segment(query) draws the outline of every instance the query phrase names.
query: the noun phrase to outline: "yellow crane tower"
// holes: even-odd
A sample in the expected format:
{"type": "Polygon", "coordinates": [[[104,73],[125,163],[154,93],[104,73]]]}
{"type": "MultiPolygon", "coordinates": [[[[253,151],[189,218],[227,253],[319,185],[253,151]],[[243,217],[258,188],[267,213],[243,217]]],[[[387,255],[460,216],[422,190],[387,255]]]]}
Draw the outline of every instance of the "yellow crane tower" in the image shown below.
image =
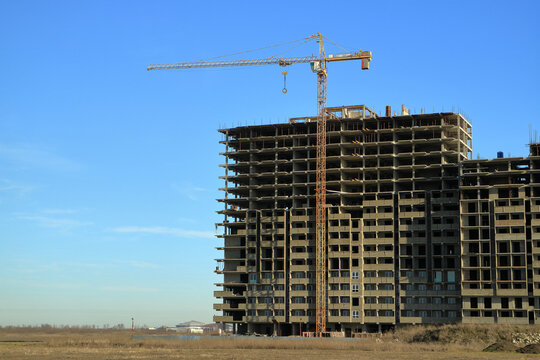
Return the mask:
{"type": "MultiPolygon", "coordinates": [[[[315,39],[319,45],[319,51],[318,56],[295,57],[272,57],[264,59],[183,62],[177,63],[149,65],[147,70],[189,69],[196,68],[226,67],[258,65],[272,65],[287,66],[300,63],[310,63],[312,71],[317,74],[317,133],[316,156],[316,328],[315,335],[321,337],[326,333],[327,299],[326,224],[326,133],[327,63],[332,62],[352,60],[362,60],[362,70],[368,70],[372,56],[371,51],[359,51],[354,53],[326,54],[322,35],[318,33],[301,40],[307,41],[315,39]]],[[[286,76],[287,72],[285,70],[282,75],[286,76]]],[[[287,91],[284,86],[283,93],[287,91]]]]}

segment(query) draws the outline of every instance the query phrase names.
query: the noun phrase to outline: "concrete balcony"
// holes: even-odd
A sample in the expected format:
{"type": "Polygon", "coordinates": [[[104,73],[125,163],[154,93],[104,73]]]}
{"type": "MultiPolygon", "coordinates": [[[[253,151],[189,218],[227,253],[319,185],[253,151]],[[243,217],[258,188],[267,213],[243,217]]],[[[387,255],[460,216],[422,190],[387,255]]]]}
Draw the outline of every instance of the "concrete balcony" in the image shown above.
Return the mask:
{"type": "Polygon", "coordinates": [[[363,257],[392,257],[394,256],[394,252],[392,251],[364,251],[363,253],[363,257]]]}
{"type": "Polygon", "coordinates": [[[273,317],[274,316],[248,316],[244,318],[246,318],[247,322],[260,323],[272,323],[273,317]]]}
{"type": "MultiPolygon", "coordinates": [[[[399,237],[399,243],[402,244],[425,244],[427,240],[426,241],[426,237],[416,237],[410,236],[412,237],[399,237]]],[[[451,241],[448,242],[456,242],[456,240],[455,238],[451,238],[451,241]]],[[[441,242],[443,241],[439,241],[437,242],[441,242]]]]}
{"type": "MultiPolygon", "coordinates": [[[[461,321],[461,318],[456,317],[452,318],[444,317],[421,317],[415,316],[417,317],[401,317],[400,322],[404,324],[441,324],[456,323],[461,321]]],[[[463,318],[463,323],[465,323],[465,318],[463,318]]],[[[473,319],[479,319],[478,317],[473,319]]]]}
{"type": "Polygon", "coordinates": [[[306,222],[311,220],[315,221],[315,216],[310,216],[304,215],[302,216],[291,216],[290,220],[291,222],[298,221],[306,221],[306,222]]]}
{"type": "Polygon", "coordinates": [[[464,316],[462,320],[462,323],[467,324],[467,323],[472,324],[495,324],[495,321],[493,317],[476,317],[464,316]]]}
{"type": "Polygon", "coordinates": [[[315,266],[313,265],[292,265],[290,266],[290,270],[291,272],[300,271],[311,271],[309,270],[315,271],[315,266]]]}
{"type": "Polygon", "coordinates": [[[245,293],[247,293],[247,296],[254,297],[271,297],[276,296],[277,290],[276,292],[272,290],[249,290],[245,293]]]}
{"type": "Polygon", "coordinates": [[[290,303],[289,306],[290,310],[306,310],[310,308],[315,308],[315,304],[303,303],[290,303]]]}
{"type": "Polygon", "coordinates": [[[393,200],[367,200],[365,201],[364,202],[364,206],[393,206],[393,200]]]}
{"type": "Polygon", "coordinates": [[[432,217],[448,217],[452,216],[457,217],[459,214],[458,210],[454,210],[456,211],[433,211],[432,213],[432,217]]]}
{"type": "Polygon", "coordinates": [[[400,322],[404,324],[420,324],[424,321],[423,320],[422,318],[417,316],[415,317],[402,317],[404,316],[400,317],[400,322]]]}
{"type": "Polygon", "coordinates": [[[327,319],[329,321],[327,322],[336,323],[341,323],[360,322],[359,319],[354,319],[354,321],[353,322],[352,316],[333,316],[329,315],[327,319]]]}
{"type": "Polygon", "coordinates": [[[498,206],[497,203],[496,201],[494,209],[495,213],[509,213],[524,212],[525,208],[525,206],[524,205],[506,206],[498,206]]]}
{"type": "Polygon", "coordinates": [[[346,233],[350,232],[350,226],[329,226],[328,228],[328,232],[346,232],[346,233]]]}
{"type": "Polygon", "coordinates": [[[509,220],[495,220],[495,226],[525,226],[525,219],[517,219],[513,220],[511,219],[509,220]]]}
{"type": "Polygon", "coordinates": [[[350,310],[351,308],[351,303],[331,303],[327,305],[329,310],[333,309],[344,310],[350,310]]]}
{"type": "Polygon", "coordinates": [[[246,305],[245,303],[235,304],[237,305],[219,303],[217,304],[213,304],[213,309],[216,310],[221,311],[225,310],[234,311],[236,310],[241,311],[245,311],[246,307],[246,305]],[[234,306],[236,307],[231,307],[234,306]]]}
{"type": "Polygon", "coordinates": [[[372,226],[363,226],[363,229],[361,229],[365,232],[375,232],[379,231],[379,226],[375,225],[370,225],[372,226]]]}
{"type": "MultiPolygon", "coordinates": [[[[284,222],[285,218],[284,216],[262,216],[260,221],[265,223],[284,222]]],[[[271,185],[275,185],[273,184],[268,184],[271,185]]]]}
{"type": "MultiPolygon", "coordinates": [[[[333,277],[329,278],[329,283],[336,283],[340,284],[343,283],[347,283],[347,284],[351,283],[351,277],[333,277]]],[[[346,270],[344,271],[348,271],[350,270],[346,270]]],[[[332,270],[335,271],[337,270],[332,270]]]]}
{"type": "Polygon", "coordinates": [[[377,303],[379,304],[365,304],[364,307],[365,309],[378,310],[394,310],[395,308],[395,304],[377,303]]]}
{"type": "Polygon", "coordinates": [[[239,266],[235,268],[231,268],[219,269],[214,270],[214,272],[218,274],[233,273],[246,273],[246,266],[239,266]]]}
{"type": "Polygon", "coordinates": [[[391,297],[395,296],[395,291],[393,290],[365,290],[364,292],[364,296],[372,296],[387,297],[391,297]]]}
{"type": "Polygon", "coordinates": [[[427,311],[434,310],[456,310],[456,312],[459,308],[459,305],[455,304],[422,304],[416,303],[418,304],[413,304],[401,303],[400,305],[400,309],[403,310],[429,310],[427,311]]]}
{"type": "Polygon", "coordinates": [[[512,296],[527,297],[528,292],[526,288],[524,289],[499,289],[501,288],[497,289],[497,295],[500,296],[512,296]]]}
{"type": "Polygon", "coordinates": [[[271,310],[273,309],[275,304],[271,303],[250,303],[246,304],[246,309],[251,310],[271,310]]]}
{"type": "Polygon", "coordinates": [[[424,231],[427,229],[427,225],[425,224],[406,224],[404,225],[399,225],[399,231],[424,231]]]}
{"type": "Polygon", "coordinates": [[[500,317],[500,313],[496,323],[500,324],[519,325],[525,325],[529,324],[528,318],[526,317],[519,318],[515,317],[500,317]]]}
{"type": "Polygon", "coordinates": [[[214,297],[217,298],[242,298],[244,297],[243,292],[241,293],[236,294],[231,291],[214,291],[214,297]]]}
{"type": "Polygon", "coordinates": [[[350,245],[351,240],[349,238],[345,238],[329,237],[328,240],[328,244],[331,245],[350,245]]]}
{"type": "Polygon", "coordinates": [[[407,277],[400,276],[400,283],[405,283],[403,284],[412,283],[426,283],[427,281],[427,277],[423,277],[413,276],[407,277]]]}
{"type": "Polygon", "coordinates": [[[235,320],[233,316],[219,316],[215,315],[214,317],[213,315],[213,321],[217,323],[220,322],[222,323],[223,322],[231,323],[236,322],[245,322],[246,317],[244,316],[235,320]]]}
{"type": "Polygon", "coordinates": [[[394,264],[364,264],[363,266],[363,270],[370,271],[370,270],[381,271],[392,271],[394,268],[394,264]]]}
{"type": "MultiPolygon", "coordinates": [[[[424,204],[425,202],[425,198],[411,198],[409,199],[399,199],[399,205],[413,205],[424,204]]],[[[389,201],[391,201],[390,199],[389,201]]]]}
{"type": "Polygon", "coordinates": [[[290,290],[289,295],[292,297],[303,297],[314,296],[316,295],[316,291],[314,290],[290,290]]]}
{"type": "Polygon", "coordinates": [[[420,212],[416,211],[407,211],[405,212],[399,212],[399,217],[402,218],[408,218],[421,217],[425,217],[425,213],[424,211],[420,212]]]}
{"type": "Polygon", "coordinates": [[[290,241],[290,245],[293,246],[301,246],[306,247],[314,244],[314,243],[312,244],[311,245],[309,240],[297,240],[293,239],[290,241]]]}
{"type": "Polygon", "coordinates": [[[351,252],[349,251],[328,251],[328,253],[327,253],[329,258],[332,257],[341,257],[348,258],[351,256],[351,252]]]}
{"type": "Polygon", "coordinates": [[[311,252],[293,252],[290,254],[290,258],[293,259],[314,259],[315,257],[315,253],[311,252]]]}
{"type": "Polygon", "coordinates": [[[302,284],[315,283],[315,279],[311,279],[306,277],[307,278],[292,278],[289,280],[290,284],[302,284]]]}
{"type": "Polygon", "coordinates": [[[512,233],[504,234],[498,233],[495,235],[495,239],[498,240],[520,240],[524,239],[525,235],[525,233],[512,233]]]}
{"type": "Polygon", "coordinates": [[[306,323],[310,322],[314,323],[316,320],[315,321],[315,316],[296,316],[292,315],[291,317],[290,315],[290,322],[299,323],[306,323]]]}
{"type": "Polygon", "coordinates": [[[492,289],[469,289],[466,288],[462,289],[462,296],[493,296],[494,292],[494,290],[492,289]]]}
{"type": "Polygon", "coordinates": [[[380,324],[378,323],[385,324],[395,324],[395,317],[393,316],[364,316],[364,323],[371,323],[380,324]]]}
{"type": "Polygon", "coordinates": [[[445,296],[445,297],[452,296],[460,296],[461,294],[459,290],[455,290],[451,291],[447,290],[436,291],[432,290],[401,290],[400,295],[403,296],[407,297],[414,296],[418,297],[419,296],[425,297],[426,296],[430,297],[445,296]]]}
{"type": "MultiPolygon", "coordinates": [[[[351,290],[328,290],[328,296],[351,296],[352,293],[351,290]]],[[[353,293],[355,294],[359,294],[360,293],[353,293]]]]}
{"type": "Polygon", "coordinates": [[[260,285],[261,284],[285,284],[285,279],[283,278],[263,278],[259,280],[260,285]]]}

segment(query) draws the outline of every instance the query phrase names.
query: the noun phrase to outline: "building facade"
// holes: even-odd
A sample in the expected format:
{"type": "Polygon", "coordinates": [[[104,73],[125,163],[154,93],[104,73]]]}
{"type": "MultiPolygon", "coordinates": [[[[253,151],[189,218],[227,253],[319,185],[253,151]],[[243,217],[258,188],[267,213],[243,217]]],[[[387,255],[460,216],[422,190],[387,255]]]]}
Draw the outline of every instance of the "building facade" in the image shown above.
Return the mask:
{"type": "Polygon", "coordinates": [[[490,160],[469,160],[462,163],[460,210],[461,214],[462,292],[462,308],[463,322],[476,323],[536,324],[540,322],[540,144],[530,144],[530,154],[528,158],[498,158],[490,160]]]}
{"type": "MultiPolygon", "coordinates": [[[[364,106],[328,108],[327,147],[327,198],[328,330],[349,333],[363,331],[377,331],[400,324],[443,323],[474,321],[480,318],[501,322],[503,310],[490,313],[484,306],[491,303],[492,310],[507,304],[499,291],[487,292],[509,282],[513,291],[513,280],[497,281],[504,273],[514,280],[514,271],[525,286],[517,295],[507,295],[512,319],[527,313],[521,320],[536,319],[539,306],[534,281],[535,270],[526,266],[534,261],[534,207],[538,178],[533,169],[540,169],[538,158],[506,159],[509,171],[516,167],[515,177],[527,173],[526,182],[509,186],[523,196],[523,253],[516,253],[523,261],[504,269],[499,268],[495,245],[489,247],[492,289],[484,288],[484,258],[476,255],[474,241],[482,248],[484,242],[474,238],[475,230],[484,236],[484,214],[464,211],[481,209],[487,187],[495,207],[495,196],[508,194],[498,190],[498,178],[472,169],[481,169],[488,160],[472,160],[472,126],[461,114],[444,113],[391,116],[380,117],[364,106]],[[527,252],[527,233],[531,251],[527,252]]],[[[224,176],[222,222],[223,258],[218,259],[217,274],[223,274],[223,281],[214,295],[221,300],[213,308],[223,313],[214,317],[215,322],[232,323],[239,333],[296,334],[315,329],[315,203],[316,117],[290,119],[289,124],[279,124],[222,129],[225,161],[224,176]]],[[[499,240],[496,226],[490,236],[490,244],[499,240]]],[[[511,251],[514,243],[507,239],[511,251]]],[[[513,253],[508,252],[511,265],[513,253]]]]}

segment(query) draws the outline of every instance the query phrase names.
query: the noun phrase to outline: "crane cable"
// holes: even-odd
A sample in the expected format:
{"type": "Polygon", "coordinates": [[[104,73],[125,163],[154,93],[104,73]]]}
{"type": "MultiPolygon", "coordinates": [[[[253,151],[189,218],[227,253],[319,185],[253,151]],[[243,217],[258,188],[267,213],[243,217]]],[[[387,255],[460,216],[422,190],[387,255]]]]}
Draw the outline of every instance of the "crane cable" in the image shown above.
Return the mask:
{"type": "Polygon", "coordinates": [[[306,40],[311,40],[311,37],[307,38],[303,38],[291,41],[273,45],[268,46],[254,49],[250,50],[247,50],[239,52],[223,55],[214,57],[206,58],[196,60],[194,60],[198,62],[201,61],[205,61],[210,60],[227,57],[241,54],[246,53],[253,52],[257,51],[271,48],[290,44],[301,41],[306,40]]]}
{"type": "Polygon", "coordinates": [[[349,51],[346,49],[335,43],[326,37],[324,35],[323,38],[337,47],[343,50],[347,53],[351,53],[351,51],[349,51]]]}
{"type": "Polygon", "coordinates": [[[275,58],[276,57],[285,53],[306,43],[314,39],[312,38],[305,38],[307,39],[303,42],[297,45],[291,47],[279,53],[268,58],[267,59],[275,58]]]}

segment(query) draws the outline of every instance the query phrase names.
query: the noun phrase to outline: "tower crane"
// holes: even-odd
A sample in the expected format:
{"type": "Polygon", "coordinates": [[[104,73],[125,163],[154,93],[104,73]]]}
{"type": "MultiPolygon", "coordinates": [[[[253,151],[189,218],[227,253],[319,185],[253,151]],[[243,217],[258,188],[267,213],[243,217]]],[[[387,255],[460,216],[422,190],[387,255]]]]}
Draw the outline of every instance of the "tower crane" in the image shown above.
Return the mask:
{"type": "MultiPolygon", "coordinates": [[[[318,33],[305,38],[306,42],[315,38],[319,46],[318,56],[292,57],[272,57],[264,59],[231,60],[219,61],[199,61],[149,65],[147,70],[191,69],[196,68],[226,67],[260,65],[278,65],[283,67],[301,63],[310,63],[312,71],[317,74],[317,132],[316,155],[316,328],[315,335],[320,337],[325,335],[327,322],[327,268],[326,251],[327,247],[326,234],[326,128],[327,114],[326,110],[327,88],[327,63],[340,61],[361,60],[362,70],[368,70],[372,55],[371,51],[359,51],[354,53],[326,54],[324,46],[323,34],[318,33]]],[[[287,72],[285,70],[282,75],[286,76],[287,72]]],[[[286,87],[282,90],[286,94],[286,87]]]]}

